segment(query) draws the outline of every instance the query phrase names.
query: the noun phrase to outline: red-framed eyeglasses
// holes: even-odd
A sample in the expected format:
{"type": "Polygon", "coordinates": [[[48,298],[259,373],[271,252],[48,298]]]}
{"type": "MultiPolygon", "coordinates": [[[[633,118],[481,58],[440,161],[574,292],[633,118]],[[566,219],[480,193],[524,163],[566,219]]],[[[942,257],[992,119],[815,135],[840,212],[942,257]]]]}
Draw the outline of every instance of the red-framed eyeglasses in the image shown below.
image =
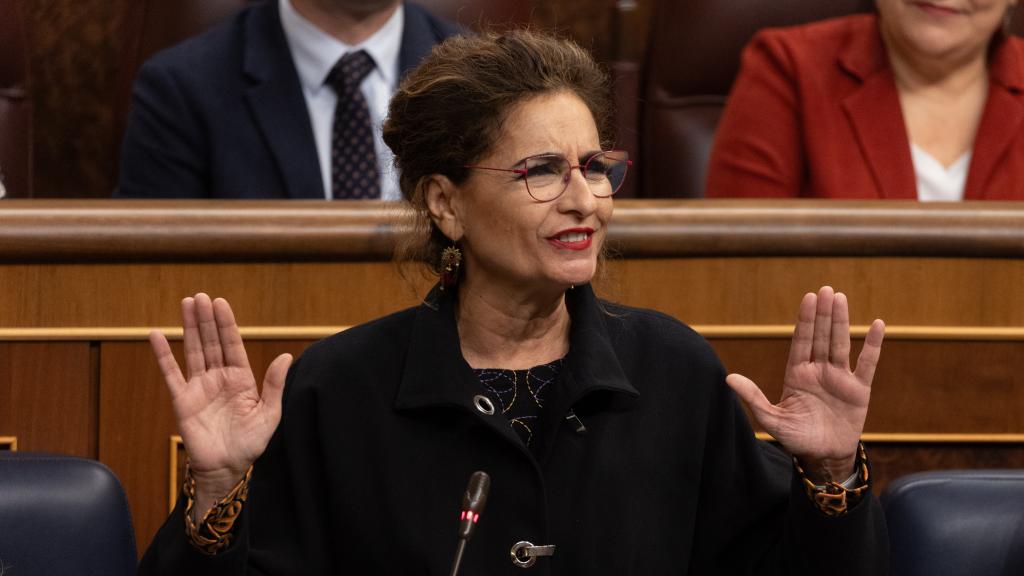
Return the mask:
{"type": "Polygon", "coordinates": [[[626,151],[618,150],[598,152],[585,159],[580,165],[573,165],[566,157],[555,154],[543,154],[528,157],[517,163],[518,168],[501,168],[466,164],[464,168],[509,172],[517,174],[525,182],[527,190],[531,197],[540,202],[552,201],[560,197],[567,187],[571,177],[571,171],[578,168],[583,176],[593,194],[598,197],[610,197],[620,189],[625,179],[628,169],[632,164],[626,151]]]}

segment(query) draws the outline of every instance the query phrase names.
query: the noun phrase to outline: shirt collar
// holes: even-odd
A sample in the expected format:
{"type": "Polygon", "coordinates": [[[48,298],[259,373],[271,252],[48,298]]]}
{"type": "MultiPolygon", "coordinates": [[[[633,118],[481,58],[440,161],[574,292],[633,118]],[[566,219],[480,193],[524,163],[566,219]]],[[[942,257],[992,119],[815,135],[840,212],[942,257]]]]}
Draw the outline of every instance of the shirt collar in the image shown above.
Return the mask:
{"type": "Polygon", "coordinates": [[[298,13],[289,0],[280,0],[279,5],[281,23],[303,88],[314,93],[323,87],[328,74],[336,63],[344,54],[364,49],[376,63],[375,73],[379,73],[388,86],[397,87],[398,61],[404,26],[404,5],[400,4],[394,13],[382,27],[362,43],[355,45],[345,44],[322,30],[298,13]]]}

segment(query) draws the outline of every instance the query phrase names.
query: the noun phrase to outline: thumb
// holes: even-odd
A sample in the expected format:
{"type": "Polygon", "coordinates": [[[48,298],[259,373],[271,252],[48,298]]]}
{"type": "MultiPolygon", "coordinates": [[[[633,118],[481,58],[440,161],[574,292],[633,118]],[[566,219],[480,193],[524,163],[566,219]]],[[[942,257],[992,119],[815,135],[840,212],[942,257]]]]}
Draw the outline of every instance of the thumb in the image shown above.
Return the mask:
{"type": "Polygon", "coordinates": [[[759,424],[766,430],[773,430],[776,419],[774,412],[774,407],[761,390],[753,381],[742,375],[733,373],[726,376],[726,382],[748,407],[759,424]]]}
{"type": "Polygon", "coordinates": [[[287,353],[279,356],[271,363],[266,372],[264,379],[262,393],[262,400],[267,406],[275,412],[280,412],[281,408],[284,387],[288,370],[293,360],[292,355],[287,353]]]}

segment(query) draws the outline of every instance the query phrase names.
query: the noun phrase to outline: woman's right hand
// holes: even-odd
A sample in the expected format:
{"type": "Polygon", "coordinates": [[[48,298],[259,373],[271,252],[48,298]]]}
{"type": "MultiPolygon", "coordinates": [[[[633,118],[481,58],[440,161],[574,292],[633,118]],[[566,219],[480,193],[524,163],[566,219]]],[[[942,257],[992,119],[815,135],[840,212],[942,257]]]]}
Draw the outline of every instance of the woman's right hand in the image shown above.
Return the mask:
{"type": "Polygon", "coordinates": [[[201,293],[185,299],[181,303],[185,360],[188,376],[184,377],[165,336],[159,330],[150,333],[150,342],[170,392],[179,431],[183,439],[196,485],[196,499],[194,510],[200,518],[218,500],[231,490],[265,449],[281,418],[281,403],[286,373],[292,361],[291,354],[282,354],[271,363],[264,378],[262,397],[258,389],[230,306],[226,300],[219,298],[212,301],[208,295],[201,293]]]}

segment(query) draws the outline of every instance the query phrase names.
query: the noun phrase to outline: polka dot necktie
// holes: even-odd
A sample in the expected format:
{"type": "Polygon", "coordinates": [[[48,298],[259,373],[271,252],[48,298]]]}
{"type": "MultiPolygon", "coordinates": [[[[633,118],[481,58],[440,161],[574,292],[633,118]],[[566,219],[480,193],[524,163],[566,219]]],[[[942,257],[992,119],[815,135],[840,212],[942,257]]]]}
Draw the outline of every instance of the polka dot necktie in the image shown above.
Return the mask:
{"type": "Polygon", "coordinates": [[[326,83],[334,89],[337,95],[337,102],[333,123],[331,154],[332,193],[335,200],[354,199],[375,199],[380,197],[379,170],[374,146],[372,125],[366,100],[360,89],[361,81],[375,68],[375,63],[368,53],[361,50],[346,54],[338,61],[327,76],[326,83]]]}

